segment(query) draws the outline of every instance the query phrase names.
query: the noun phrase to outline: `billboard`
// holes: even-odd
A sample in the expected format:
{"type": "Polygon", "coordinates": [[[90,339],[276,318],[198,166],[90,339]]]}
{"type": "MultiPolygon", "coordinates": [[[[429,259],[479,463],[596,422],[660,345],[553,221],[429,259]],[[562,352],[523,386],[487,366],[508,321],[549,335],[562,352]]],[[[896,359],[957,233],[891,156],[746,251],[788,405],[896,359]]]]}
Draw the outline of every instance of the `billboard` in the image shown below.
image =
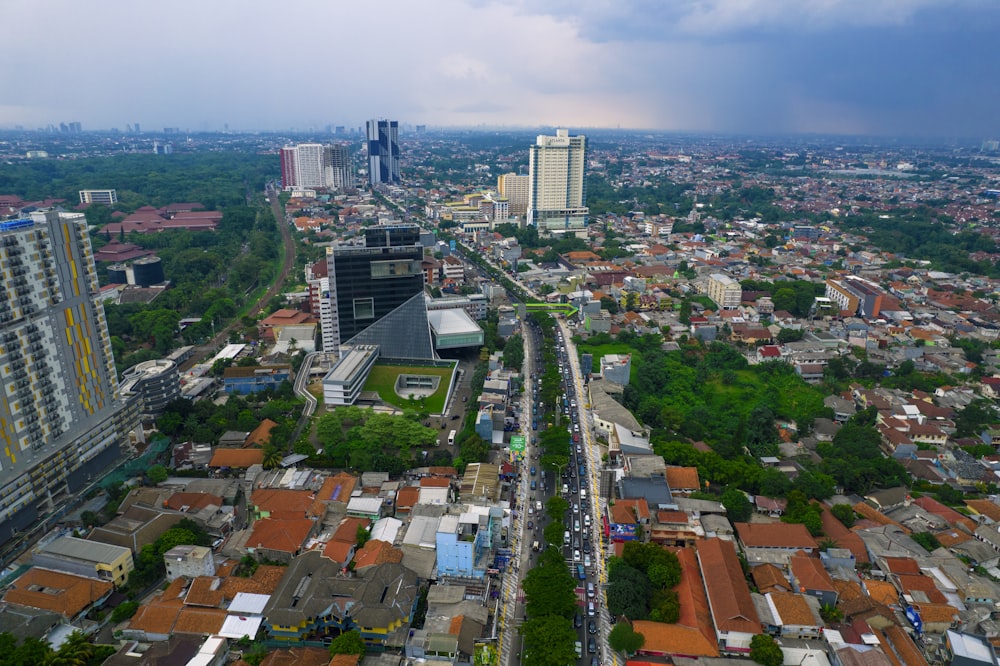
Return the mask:
{"type": "Polygon", "coordinates": [[[510,448],[512,452],[519,453],[523,453],[526,447],[526,437],[521,435],[516,435],[511,437],[510,442],[510,448]]]}

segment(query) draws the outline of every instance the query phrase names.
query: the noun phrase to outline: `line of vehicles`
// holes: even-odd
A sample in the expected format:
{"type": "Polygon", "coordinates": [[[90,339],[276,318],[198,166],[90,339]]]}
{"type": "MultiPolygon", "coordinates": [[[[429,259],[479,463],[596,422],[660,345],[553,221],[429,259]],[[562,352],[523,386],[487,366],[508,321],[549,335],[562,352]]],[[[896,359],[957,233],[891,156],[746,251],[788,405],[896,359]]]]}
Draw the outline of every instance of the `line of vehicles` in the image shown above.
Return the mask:
{"type": "MultiPolygon", "coordinates": [[[[557,407],[561,410],[570,444],[570,459],[558,478],[551,471],[541,470],[538,485],[535,478],[538,471],[534,465],[530,468],[532,492],[540,486],[544,497],[559,494],[569,502],[569,508],[563,522],[567,527],[563,535],[563,553],[571,572],[579,581],[580,606],[574,617],[573,623],[579,639],[575,643],[579,664],[597,666],[601,663],[597,640],[599,629],[598,561],[596,549],[601,547],[599,535],[595,540],[595,521],[590,512],[591,504],[588,500],[590,489],[589,459],[583,448],[577,392],[567,350],[561,332],[556,329],[556,352],[562,383],[563,393],[557,407]]],[[[532,549],[538,551],[543,524],[542,501],[533,493],[529,499],[529,507],[534,504],[535,520],[526,524],[531,529],[538,527],[533,536],[532,549]]],[[[537,421],[543,420],[538,395],[541,379],[532,387],[533,413],[533,429],[537,429],[537,421]]],[[[542,357],[539,351],[534,358],[537,377],[542,374],[542,357]]]]}

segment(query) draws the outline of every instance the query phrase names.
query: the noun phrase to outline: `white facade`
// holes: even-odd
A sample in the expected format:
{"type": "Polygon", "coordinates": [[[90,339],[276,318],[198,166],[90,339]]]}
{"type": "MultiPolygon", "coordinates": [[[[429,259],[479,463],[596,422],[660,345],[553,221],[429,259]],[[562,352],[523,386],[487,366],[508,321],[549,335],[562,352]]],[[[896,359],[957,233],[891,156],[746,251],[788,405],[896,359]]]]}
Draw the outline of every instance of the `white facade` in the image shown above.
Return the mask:
{"type": "Polygon", "coordinates": [[[527,218],[528,223],[537,226],[540,233],[558,233],[586,228],[589,211],[585,204],[584,172],[586,161],[586,137],[581,135],[571,137],[567,129],[558,129],[555,136],[539,135],[529,150],[529,184],[527,218]]]}
{"type": "Polygon", "coordinates": [[[711,275],[708,282],[708,295],[721,309],[728,310],[738,309],[740,305],[742,297],[742,288],[738,282],[732,278],[723,274],[716,273],[711,275]]]}
{"type": "Polygon", "coordinates": [[[324,173],[323,162],[324,146],[320,144],[298,144],[296,148],[296,169],[297,179],[296,187],[319,188],[324,187],[324,173]]]}

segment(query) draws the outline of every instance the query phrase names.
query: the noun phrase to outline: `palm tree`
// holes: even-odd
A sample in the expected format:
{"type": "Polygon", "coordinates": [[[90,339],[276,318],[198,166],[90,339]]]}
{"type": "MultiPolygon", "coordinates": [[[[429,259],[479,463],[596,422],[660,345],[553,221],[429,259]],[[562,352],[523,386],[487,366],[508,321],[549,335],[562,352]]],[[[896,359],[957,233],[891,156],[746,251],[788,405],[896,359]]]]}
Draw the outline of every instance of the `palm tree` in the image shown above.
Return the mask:
{"type": "Polygon", "coordinates": [[[282,452],[276,447],[272,445],[269,445],[264,448],[264,456],[262,462],[264,469],[274,469],[279,466],[283,457],[282,452]]]}
{"type": "Polygon", "coordinates": [[[86,666],[93,654],[93,646],[85,635],[79,631],[73,631],[58,649],[47,661],[48,666],[86,666]]]}
{"type": "Polygon", "coordinates": [[[819,550],[825,552],[832,548],[839,548],[839,545],[835,539],[827,537],[818,543],[819,550]]]}

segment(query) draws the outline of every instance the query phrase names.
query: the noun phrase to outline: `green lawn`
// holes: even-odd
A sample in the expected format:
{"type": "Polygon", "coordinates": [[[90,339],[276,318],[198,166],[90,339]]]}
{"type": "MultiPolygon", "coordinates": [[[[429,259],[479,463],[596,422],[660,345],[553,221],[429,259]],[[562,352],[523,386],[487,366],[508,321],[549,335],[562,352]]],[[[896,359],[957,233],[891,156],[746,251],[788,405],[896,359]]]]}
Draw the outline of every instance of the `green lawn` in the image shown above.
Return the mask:
{"type": "Polygon", "coordinates": [[[449,383],[453,369],[427,366],[401,366],[376,364],[369,375],[363,390],[368,391],[375,391],[385,403],[393,405],[402,409],[412,408],[438,415],[443,411],[449,383]],[[436,376],[441,378],[437,391],[425,399],[412,402],[406,398],[397,395],[394,389],[397,377],[401,374],[407,374],[436,376]]]}

